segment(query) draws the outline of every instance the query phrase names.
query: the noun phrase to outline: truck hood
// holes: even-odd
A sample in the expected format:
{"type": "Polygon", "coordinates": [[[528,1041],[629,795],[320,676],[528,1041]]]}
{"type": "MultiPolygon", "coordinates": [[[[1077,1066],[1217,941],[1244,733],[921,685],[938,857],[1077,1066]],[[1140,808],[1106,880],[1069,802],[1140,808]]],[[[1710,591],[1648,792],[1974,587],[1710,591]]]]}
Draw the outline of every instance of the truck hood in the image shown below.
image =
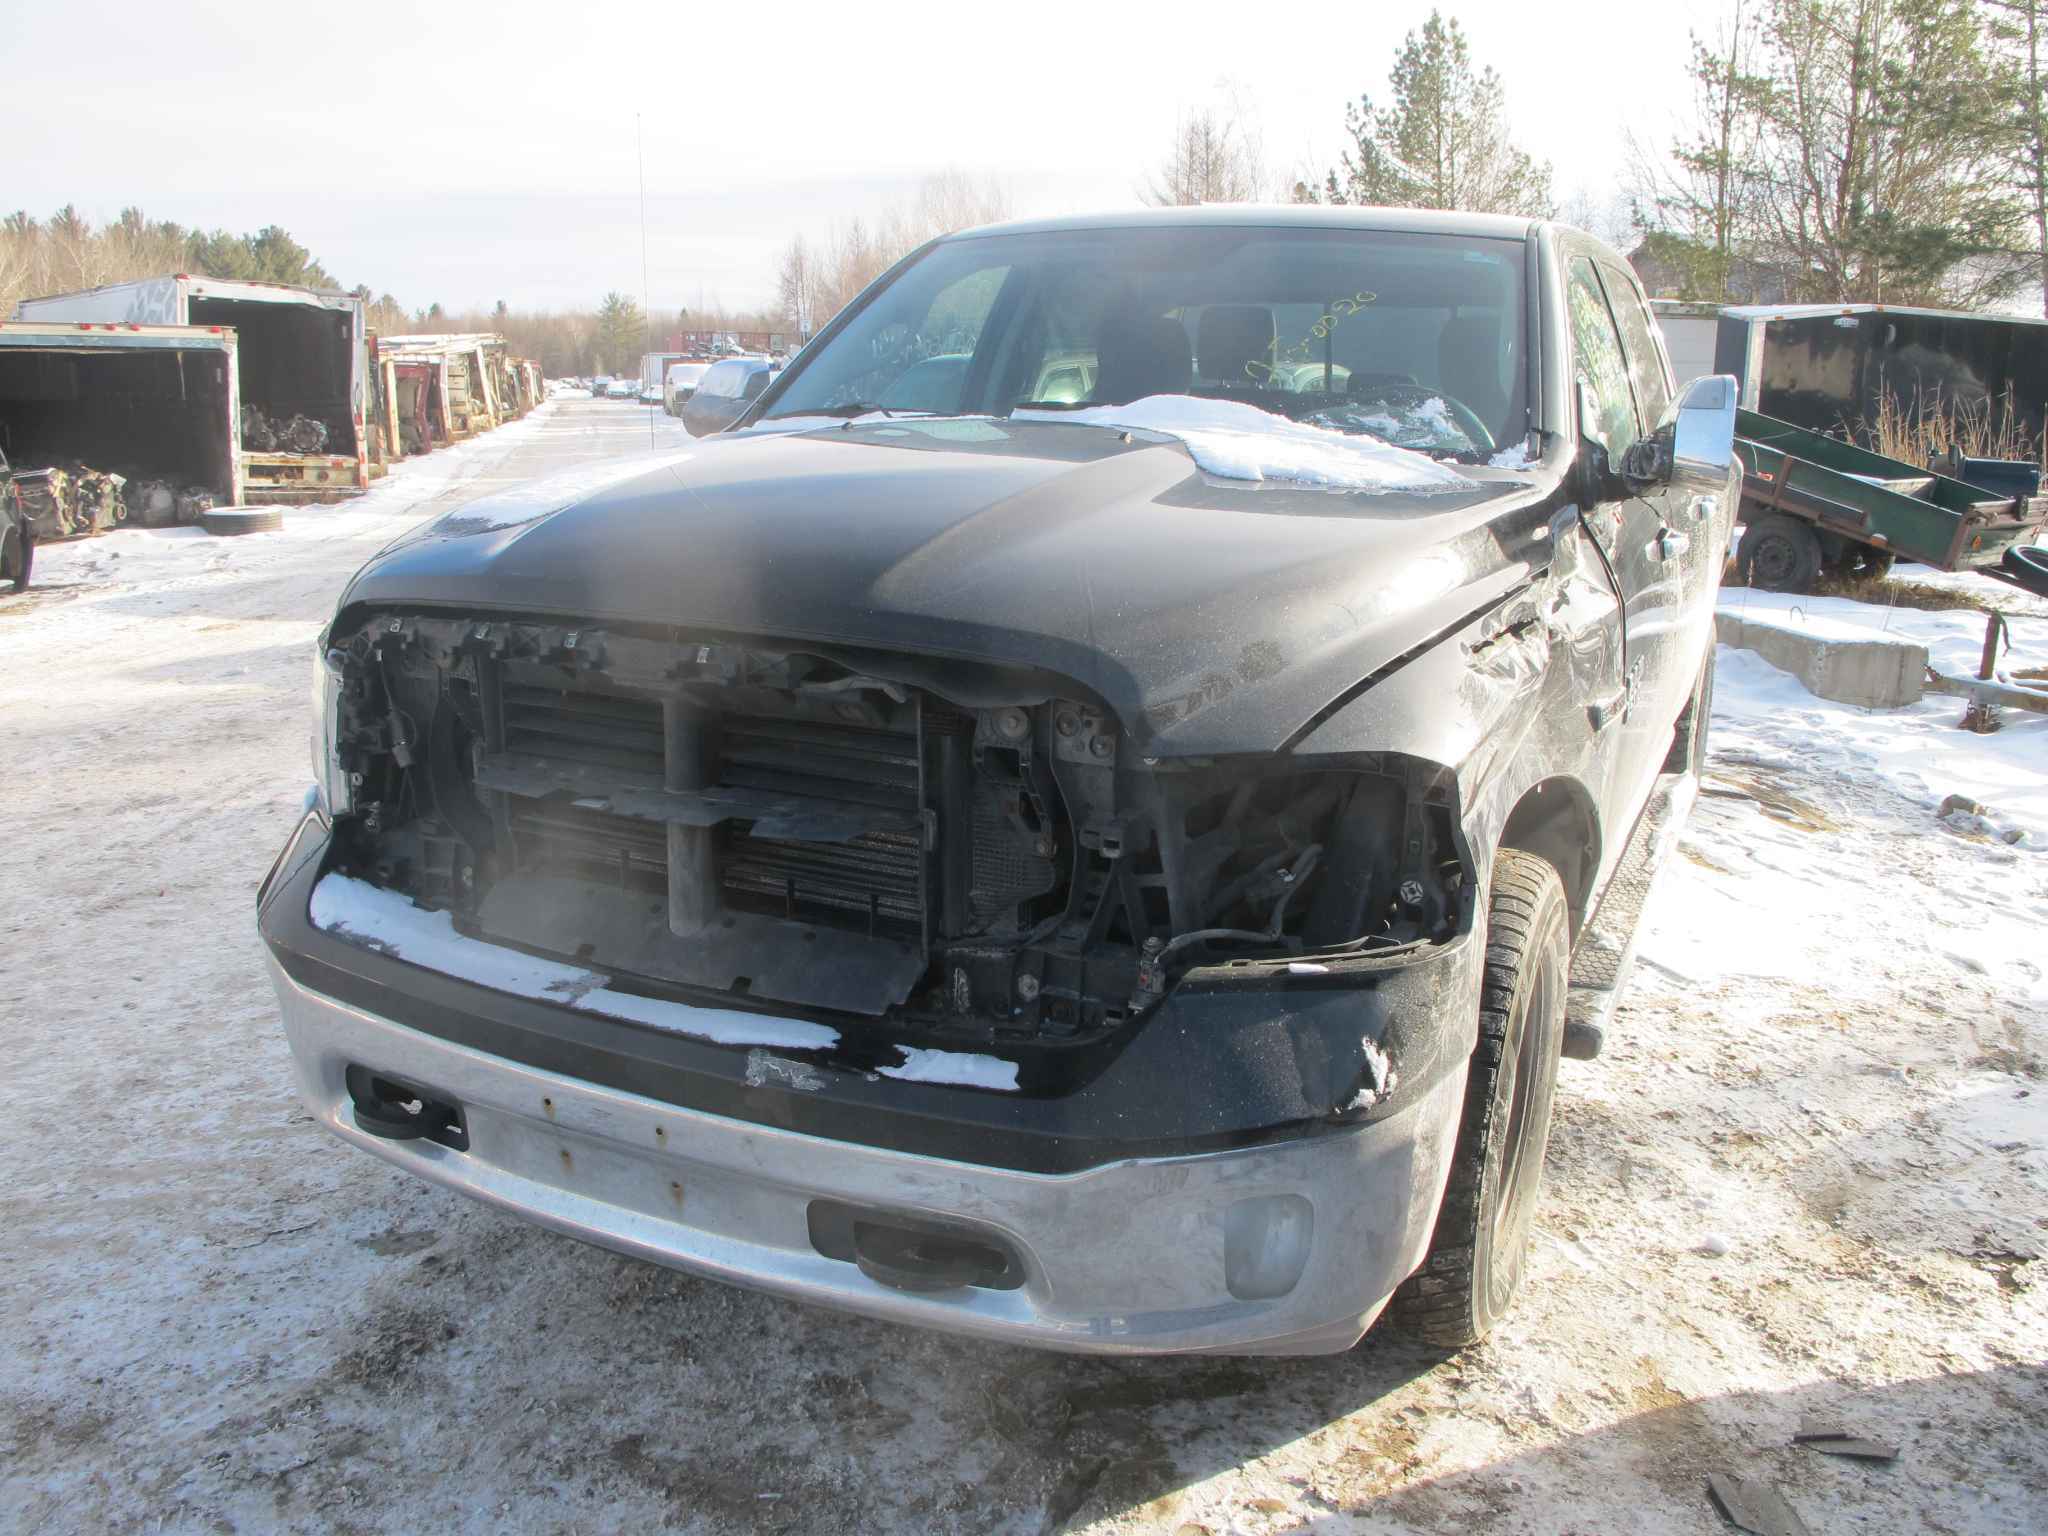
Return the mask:
{"type": "Polygon", "coordinates": [[[860,422],[788,434],[709,437],[685,453],[606,462],[473,502],[393,544],[356,575],[343,604],[447,608],[642,625],[989,662],[1058,672],[1099,696],[1146,751],[1172,756],[1276,749],[1338,696],[1476,614],[1527,579],[1526,548],[1510,554],[1495,530],[1519,506],[1537,528],[1546,487],[1523,477],[1486,477],[1449,492],[1336,491],[1284,482],[1222,480],[1202,472],[1179,442],[1156,434],[1069,423],[942,418],[860,422]]]}

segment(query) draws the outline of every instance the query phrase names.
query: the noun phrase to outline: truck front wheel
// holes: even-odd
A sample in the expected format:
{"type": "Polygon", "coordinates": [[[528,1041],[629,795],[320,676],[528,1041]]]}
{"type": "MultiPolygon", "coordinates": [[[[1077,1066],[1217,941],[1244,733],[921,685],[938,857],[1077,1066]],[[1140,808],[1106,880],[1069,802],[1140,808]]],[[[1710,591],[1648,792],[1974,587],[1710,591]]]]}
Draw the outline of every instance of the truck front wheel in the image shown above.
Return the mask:
{"type": "Polygon", "coordinates": [[[24,591],[29,586],[33,563],[34,545],[25,519],[8,533],[0,550],[0,581],[5,581],[16,592],[24,591]]]}
{"type": "Polygon", "coordinates": [[[1505,1314],[1521,1282],[1549,1132],[1565,1013],[1569,950],[1567,898],[1554,866],[1533,854],[1504,848],[1495,857],[1480,1005],[1479,1038],[1469,1065],[1465,1102],[1449,1177],[1426,1260],[1395,1294],[1392,1313],[1429,1343],[1456,1349],[1477,1342],[1505,1314]]]}

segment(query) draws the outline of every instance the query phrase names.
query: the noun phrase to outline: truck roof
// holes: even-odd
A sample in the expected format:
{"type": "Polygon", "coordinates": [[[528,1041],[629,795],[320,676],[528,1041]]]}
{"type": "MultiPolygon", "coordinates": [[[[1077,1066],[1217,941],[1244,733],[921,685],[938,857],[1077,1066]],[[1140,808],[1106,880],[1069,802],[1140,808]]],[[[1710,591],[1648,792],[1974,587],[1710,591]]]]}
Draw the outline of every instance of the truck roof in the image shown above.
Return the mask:
{"type": "Polygon", "coordinates": [[[944,237],[948,241],[1009,234],[1167,227],[1261,227],[1364,230],[1523,240],[1545,221],[1525,217],[1418,209],[1304,204],[1215,204],[1202,206],[1128,210],[1090,215],[1012,221],[973,228],[944,237]]]}

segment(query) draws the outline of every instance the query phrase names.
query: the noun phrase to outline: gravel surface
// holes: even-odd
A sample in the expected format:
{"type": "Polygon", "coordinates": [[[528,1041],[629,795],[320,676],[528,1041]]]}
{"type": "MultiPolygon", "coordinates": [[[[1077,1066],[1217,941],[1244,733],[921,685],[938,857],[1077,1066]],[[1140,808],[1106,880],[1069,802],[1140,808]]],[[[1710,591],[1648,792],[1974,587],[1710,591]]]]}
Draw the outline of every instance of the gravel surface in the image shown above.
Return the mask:
{"type": "Polygon", "coordinates": [[[197,531],[123,533],[39,552],[37,589],[0,601],[0,1066],[6,1256],[0,1271],[0,1529],[100,1531],[699,1531],[1707,1533],[1725,1529],[1702,1492],[1713,1470],[1773,1481],[1817,1532],[2027,1532],[2048,1528],[2047,1084],[2043,1084],[2048,857],[1934,817],[1942,793],[1971,789],[1966,761],[1917,788],[1844,735],[1836,707],[1801,708],[1755,658],[1726,651],[1711,781],[1651,904],[1636,983],[1605,1058],[1564,1065],[1552,1162],[1524,1299],[1494,1340],[1449,1359],[1384,1333],[1334,1360],[1097,1362],[956,1341],[780,1302],[578,1246],[414,1181],[317,1133],[297,1104],[253,925],[253,889],[295,818],[305,780],[310,645],[348,573],[387,539],[472,494],[587,459],[686,446],[677,425],[629,405],[574,401],[401,470],[353,505],[293,512],[284,532],[213,541],[197,531]],[[1791,1444],[1808,1418],[1900,1444],[1893,1466],[1840,1461],[1791,1444]]]}

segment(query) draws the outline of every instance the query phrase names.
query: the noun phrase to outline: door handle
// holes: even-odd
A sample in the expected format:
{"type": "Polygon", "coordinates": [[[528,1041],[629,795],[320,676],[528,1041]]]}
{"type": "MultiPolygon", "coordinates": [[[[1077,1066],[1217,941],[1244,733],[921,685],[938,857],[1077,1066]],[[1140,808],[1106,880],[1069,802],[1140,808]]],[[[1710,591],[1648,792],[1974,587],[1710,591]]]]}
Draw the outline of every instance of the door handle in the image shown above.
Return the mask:
{"type": "Polygon", "coordinates": [[[1652,558],[1658,561],[1667,561],[1682,555],[1689,550],[1691,543],[1689,535],[1664,527],[1649,544],[1649,552],[1652,558]]]}

